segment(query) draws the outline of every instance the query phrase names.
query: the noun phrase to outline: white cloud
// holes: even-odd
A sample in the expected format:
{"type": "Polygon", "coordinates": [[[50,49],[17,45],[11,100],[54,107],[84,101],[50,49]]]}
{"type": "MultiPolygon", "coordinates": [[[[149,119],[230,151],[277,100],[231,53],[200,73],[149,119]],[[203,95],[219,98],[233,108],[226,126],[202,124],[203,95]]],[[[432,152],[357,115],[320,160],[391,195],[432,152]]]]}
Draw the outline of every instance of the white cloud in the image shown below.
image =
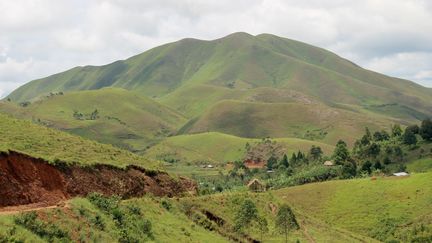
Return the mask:
{"type": "Polygon", "coordinates": [[[206,39],[218,38],[237,31],[245,31],[253,34],[270,33],[306,42],[329,49],[365,67],[391,75],[411,79],[422,84],[432,86],[430,75],[432,46],[432,5],[430,1],[394,0],[376,0],[356,1],[334,0],[324,1],[314,0],[306,1],[284,0],[241,0],[237,1],[221,0],[217,1],[189,0],[80,0],[73,1],[59,0],[0,0],[0,88],[5,94],[25,82],[79,65],[99,65],[126,58],[161,44],[187,37],[206,39]]]}

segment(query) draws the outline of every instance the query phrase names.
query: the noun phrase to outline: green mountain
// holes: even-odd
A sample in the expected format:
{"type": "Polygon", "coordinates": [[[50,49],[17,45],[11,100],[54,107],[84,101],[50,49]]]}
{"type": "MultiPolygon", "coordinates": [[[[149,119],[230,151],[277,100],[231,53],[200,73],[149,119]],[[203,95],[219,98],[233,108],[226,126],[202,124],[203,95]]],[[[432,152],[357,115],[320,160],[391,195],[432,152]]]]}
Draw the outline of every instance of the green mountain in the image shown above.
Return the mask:
{"type": "Polygon", "coordinates": [[[386,76],[366,70],[328,51],[303,43],[267,34],[255,36],[244,33],[235,33],[220,39],[209,41],[186,39],[158,47],[123,61],[118,61],[108,65],[97,67],[93,66],[77,67],[65,72],[31,82],[13,92],[8,98],[17,101],[25,101],[50,92],[98,89],[111,86],[137,91],[152,97],[160,97],[173,92],[188,85],[205,84],[220,87],[229,87],[235,89],[253,89],[259,87],[286,88],[304,93],[327,103],[344,103],[360,105],[377,105],[397,103],[421,111],[430,113],[432,106],[429,101],[432,92],[415,83],[386,76]]]}
{"type": "Polygon", "coordinates": [[[210,41],[186,39],[160,46],[128,59],[101,66],[76,67],[68,71],[30,82],[16,90],[7,97],[13,103],[21,103],[28,106],[22,111],[0,108],[10,113],[21,114],[50,122],[53,126],[100,141],[127,147],[133,150],[142,150],[168,136],[175,134],[191,134],[212,131],[250,138],[275,137],[293,137],[318,141],[333,144],[341,137],[350,143],[363,132],[365,126],[375,129],[388,129],[388,124],[397,123],[407,125],[432,115],[432,91],[410,81],[390,77],[364,69],[329,51],[300,42],[268,34],[253,36],[246,33],[235,33],[222,38],[210,41]],[[71,121],[71,112],[77,111],[88,114],[97,109],[102,115],[99,121],[71,121]],[[133,95],[123,91],[109,91],[119,96],[105,94],[104,87],[113,87],[133,91],[133,95]],[[64,93],[64,97],[42,98],[60,92],[64,93]],[[154,109],[146,107],[159,107],[162,112],[155,114],[154,109]],[[119,112],[110,111],[118,105],[119,112]],[[118,124],[119,119],[127,125],[118,124]],[[87,90],[98,90],[91,92],[81,92],[87,90]],[[134,95],[141,97],[135,101],[134,95]],[[153,98],[153,102],[143,96],[153,98]],[[113,100],[119,101],[113,105],[113,100]]]}

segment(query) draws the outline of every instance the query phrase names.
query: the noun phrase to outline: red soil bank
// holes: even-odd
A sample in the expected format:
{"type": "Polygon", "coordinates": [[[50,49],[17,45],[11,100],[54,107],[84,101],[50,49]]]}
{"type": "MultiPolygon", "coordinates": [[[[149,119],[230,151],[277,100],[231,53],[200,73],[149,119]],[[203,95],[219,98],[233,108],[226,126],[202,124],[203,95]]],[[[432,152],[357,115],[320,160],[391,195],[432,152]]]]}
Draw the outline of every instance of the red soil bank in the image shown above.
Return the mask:
{"type": "Polygon", "coordinates": [[[0,153],[0,207],[37,203],[55,204],[60,201],[76,196],[84,196],[92,192],[97,192],[107,195],[118,195],[124,198],[137,197],[145,194],[150,193],[156,196],[165,196],[172,197],[192,193],[196,193],[197,187],[195,182],[189,179],[181,177],[176,179],[164,172],[156,171],[148,171],[142,168],[135,166],[130,166],[125,169],[121,169],[113,166],[105,165],[96,165],[87,167],[59,165],[52,165],[41,159],[37,159],[23,154],[12,151],[8,153],[0,153]]]}

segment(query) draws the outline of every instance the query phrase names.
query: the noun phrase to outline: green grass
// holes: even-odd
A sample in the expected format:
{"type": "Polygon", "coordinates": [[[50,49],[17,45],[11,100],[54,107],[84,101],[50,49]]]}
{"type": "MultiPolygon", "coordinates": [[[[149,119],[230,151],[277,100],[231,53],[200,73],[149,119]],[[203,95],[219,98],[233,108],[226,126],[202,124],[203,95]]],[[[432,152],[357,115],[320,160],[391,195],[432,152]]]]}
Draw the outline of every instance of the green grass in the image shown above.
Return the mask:
{"type": "MultiPolygon", "coordinates": [[[[326,50],[296,41],[267,34],[255,36],[244,33],[235,33],[220,39],[208,41],[187,39],[157,47],[134,57],[99,67],[93,66],[77,67],[70,70],[28,83],[15,91],[9,96],[13,101],[20,102],[30,100],[50,92],[88,90],[111,86],[134,90],[151,97],[159,97],[202,84],[227,87],[231,84],[238,91],[262,87],[285,88],[311,96],[326,104],[339,103],[362,105],[377,105],[397,103],[416,112],[430,114],[430,102],[432,92],[414,83],[386,76],[366,70],[326,50]]],[[[203,103],[214,102],[215,96],[207,91],[204,95],[209,99],[203,103]]],[[[194,113],[195,107],[191,107],[190,114],[194,113]]]]}
{"type": "Polygon", "coordinates": [[[106,89],[68,93],[45,98],[26,107],[13,106],[10,102],[4,102],[0,105],[0,109],[21,118],[31,119],[42,124],[50,126],[101,142],[113,144],[120,147],[124,147],[133,150],[143,150],[149,145],[157,142],[167,136],[176,133],[177,129],[187,121],[182,115],[175,111],[135,92],[112,88],[104,88],[106,89]],[[98,118],[94,120],[89,119],[90,114],[96,110],[98,111],[98,118]],[[84,115],[84,119],[77,119],[74,115],[75,111],[84,115]]]}
{"type": "Polygon", "coordinates": [[[432,91],[412,82],[386,76],[366,70],[326,50],[296,41],[267,34],[254,36],[244,33],[235,33],[220,39],[209,41],[186,39],[161,46],[125,60],[102,66],[77,67],[70,70],[31,82],[21,87],[8,96],[12,102],[5,102],[0,106],[0,110],[38,121],[46,125],[66,130],[75,134],[135,151],[143,151],[177,132],[184,133],[220,132],[242,137],[259,138],[268,136],[277,138],[292,137],[313,140],[333,145],[341,138],[350,143],[363,132],[365,125],[373,130],[386,128],[391,123],[411,124],[431,114],[432,91]],[[73,119],[72,115],[75,110],[87,115],[96,109],[100,112],[100,120],[85,121],[73,119]],[[26,108],[20,108],[11,104],[31,100],[32,104],[26,108]],[[66,95],[42,98],[50,93],[62,91],[66,95]]]}
{"type": "MultiPolygon", "coordinates": [[[[264,234],[263,239],[270,242],[283,242],[284,237],[275,227],[275,222],[277,208],[284,202],[272,193],[273,192],[257,194],[242,192],[244,193],[227,193],[201,197],[197,198],[186,198],[180,202],[186,205],[192,205],[198,211],[206,210],[224,219],[226,223],[224,227],[225,231],[232,231],[235,215],[243,200],[250,199],[254,202],[258,210],[258,214],[266,218],[268,224],[269,232],[264,234]],[[275,207],[276,211],[272,211],[271,206],[275,207]]],[[[295,215],[302,229],[289,232],[289,242],[296,242],[297,239],[301,242],[308,242],[310,241],[305,233],[306,230],[309,236],[317,242],[374,242],[374,240],[339,228],[332,227],[324,222],[317,219],[312,215],[306,212],[295,210],[295,215]]],[[[260,239],[260,233],[253,225],[244,230],[246,233],[256,239],[260,239]]]]}
{"type": "Polygon", "coordinates": [[[98,163],[105,164],[109,164],[121,167],[131,164],[139,165],[148,168],[160,168],[159,163],[149,160],[137,155],[114,147],[110,145],[101,144],[93,141],[53,129],[34,124],[30,121],[18,120],[6,115],[0,113],[0,151],[4,151],[13,150],[27,154],[37,158],[41,158],[53,163],[60,161],[66,162],[71,164],[90,165],[98,163]]]}
{"type": "MultiPolygon", "coordinates": [[[[136,224],[137,228],[129,229],[126,233],[130,236],[140,235],[140,223],[143,219],[151,222],[151,227],[152,237],[142,236],[138,239],[148,242],[168,242],[175,240],[178,242],[228,242],[226,239],[215,233],[208,231],[189,220],[173,202],[169,211],[162,206],[160,199],[154,199],[147,197],[137,199],[133,199],[122,202],[120,207],[122,216],[129,221],[132,226],[136,224]],[[135,216],[129,211],[132,206],[136,212],[140,210],[141,214],[135,216]]],[[[121,236],[121,226],[113,219],[112,215],[108,214],[87,200],[82,198],[76,198],[70,201],[70,208],[43,210],[38,212],[38,218],[44,222],[55,224],[58,228],[67,232],[72,241],[117,242],[121,236]],[[99,215],[101,224],[95,224],[95,217],[99,215]]],[[[23,227],[14,223],[14,216],[0,216],[0,242],[5,235],[10,235],[11,229],[14,229],[13,237],[28,242],[47,242],[23,227]]]]}
{"type": "Polygon", "coordinates": [[[408,163],[407,166],[407,170],[410,172],[424,172],[431,171],[432,169],[432,158],[422,158],[424,159],[419,159],[408,163]]]}
{"type": "MultiPolygon", "coordinates": [[[[144,156],[153,159],[174,158],[178,159],[180,163],[184,165],[188,163],[194,165],[192,164],[203,162],[209,162],[216,165],[223,165],[227,162],[230,162],[242,159],[245,153],[245,147],[246,143],[253,144],[260,141],[260,139],[254,139],[238,137],[231,135],[215,132],[210,132],[206,133],[194,134],[170,137],[146,151],[144,156]]],[[[299,150],[308,151],[312,145],[320,146],[325,153],[331,153],[333,149],[333,146],[314,141],[292,138],[279,138],[274,140],[282,145],[288,155],[299,150]]]]}
{"type": "Polygon", "coordinates": [[[299,211],[304,212],[326,222],[333,227],[342,228],[363,235],[377,238],[384,241],[393,237],[388,222],[397,225],[394,233],[395,235],[406,226],[415,221],[420,217],[432,214],[432,208],[430,207],[432,191],[432,173],[422,173],[403,178],[392,177],[386,178],[379,178],[376,180],[364,179],[322,182],[278,190],[273,193],[282,200],[291,204],[299,211]],[[391,232],[384,232],[387,230],[391,232]]]}
{"type": "Polygon", "coordinates": [[[230,134],[242,137],[257,138],[261,138],[269,136],[273,138],[294,137],[318,141],[333,145],[341,138],[352,144],[357,137],[361,136],[366,126],[373,130],[382,129],[395,122],[377,115],[366,115],[362,113],[333,108],[315,103],[311,104],[302,104],[295,102],[281,103],[246,102],[240,101],[226,100],[218,103],[209,109],[192,125],[184,132],[191,133],[196,133],[212,131],[230,134]]]}

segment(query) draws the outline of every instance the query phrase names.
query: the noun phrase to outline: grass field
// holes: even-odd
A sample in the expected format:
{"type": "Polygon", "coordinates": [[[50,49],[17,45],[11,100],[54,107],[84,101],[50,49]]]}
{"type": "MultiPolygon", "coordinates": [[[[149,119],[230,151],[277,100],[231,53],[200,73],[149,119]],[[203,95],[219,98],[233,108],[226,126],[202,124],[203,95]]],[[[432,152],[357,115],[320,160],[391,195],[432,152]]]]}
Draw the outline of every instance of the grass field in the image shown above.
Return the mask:
{"type": "Polygon", "coordinates": [[[37,158],[42,158],[52,163],[59,161],[84,165],[89,165],[98,163],[107,164],[123,167],[129,164],[134,164],[149,168],[160,168],[159,163],[144,158],[135,154],[114,147],[110,145],[101,144],[93,141],[53,129],[34,124],[30,121],[18,120],[6,115],[0,113],[0,151],[4,151],[13,150],[27,154],[37,158]]]}
{"type": "MultiPolygon", "coordinates": [[[[304,212],[326,222],[331,226],[348,230],[359,234],[376,238],[383,241],[391,239],[396,237],[401,238],[401,233],[412,224],[418,223],[421,218],[432,214],[432,209],[430,205],[432,198],[432,173],[423,173],[401,178],[396,177],[380,178],[376,180],[364,179],[322,182],[278,190],[272,193],[282,200],[288,203],[300,211],[304,212]]],[[[424,225],[431,225],[426,220],[424,225]]]]}
{"type": "Polygon", "coordinates": [[[364,132],[364,128],[368,127],[373,130],[384,129],[396,121],[376,115],[367,115],[357,112],[353,112],[341,109],[337,109],[318,104],[282,103],[245,102],[239,101],[225,100],[218,103],[207,111],[194,123],[184,132],[195,133],[213,131],[230,134],[242,137],[257,138],[261,138],[269,136],[273,138],[294,137],[311,140],[315,140],[333,145],[341,138],[351,143],[364,132]]]}
{"type": "MultiPolygon", "coordinates": [[[[411,242],[422,239],[429,239],[432,235],[432,208],[430,207],[432,191],[432,172],[417,174],[402,178],[392,177],[377,178],[377,180],[363,179],[343,180],[309,184],[260,193],[251,193],[244,190],[197,197],[189,197],[178,199],[170,199],[146,197],[123,201],[117,209],[108,211],[96,205],[111,208],[106,202],[95,204],[87,199],[76,198],[69,202],[69,206],[65,208],[43,210],[38,212],[38,218],[44,222],[45,227],[52,230],[53,225],[72,240],[87,239],[98,241],[107,241],[118,240],[122,235],[122,231],[128,232],[128,236],[147,238],[141,226],[147,220],[151,222],[152,242],[166,242],[175,239],[180,242],[229,242],[228,237],[245,237],[233,231],[235,216],[244,200],[249,199],[255,204],[259,215],[267,220],[269,231],[263,234],[265,241],[282,241],[284,237],[275,227],[275,220],[278,208],[284,203],[289,204],[294,210],[300,229],[289,232],[289,242],[372,242],[396,240],[403,242],[411,242]],[[214,218],[223,219],[223,225],[218,225],[214,218]],[[126,224],[118,224],[119,220],[127,220],[126,224]]],[[[14,222],[14,216],[2,216],[0,218],[0,238],[13,236],[17,239],[28,239],[38,243],[42,239],[14,222]]],[[[260,239],[261,234],[254,223],[242,231],[253,239],[260,239]]]]}
{"type": "Polygon", "coordinates": [[[26,118],[45,125],[50,126],[101,142],[113,144],[117,146],[129,148],[132,150],[142,150],[169,135],[175,134],[178,128],[184,124],[186,120],[181,114],[169,108],[139,94],[139,93],[116,88],[104,88],[106,89],[67,93],[63,95],[55,95],[48,98],[45,98],[26,107],[21,107],[9,102],[4,102],[0,105],[0,109],[21,118],[26,118]],[[97,109],[97,117],[91,118],[91,114],[97,109]]]}
{"type": "Polygon", "coordinates": [[[423,172],[432,171],[432,159],[430,156],[429,158],[425,158],[412,161],[407,164],[407,170],[410,172],[423,172]]]}
{"type": "MultiPolygon", "coordinates": [[[[146,198],[134,199],[122,202],[119,208],[125,220],[128,220],[127,227],[122,226],[109,214],[97,207],[86,199],[80,198],[75,198],[69,202],[69,208],[45,210],[38,212],[39,219],[47,225],[46,229],[55,227],[59,231],[65,232],[67,237],[62,240],[78,242],[80,241],[103,242],[118,242],[126,233],[129,238],[133,237],[141,241],[152,242],[169,242],[175,239],[178,242],[228,242],[226,239],[215,233],[206,230],[190,221],[179,209],[175,204],[168,210],[162,206],[161,199],[146,198]],[[141,232],[144,230],[143,224],[147,219],[151,224],[151,237],[141,232]],[[133,207],[134,213],[129,211],[133,207]],[[137,216],[133,214],[140,212],[137,216]],[[99,220],[95,220],[97,216],[99,220]]],[[[55,237],[55,231],[43,234],[42,237],[19,225],[14,222],[15,216],[0,216],[0,241],[13,232],[14,239],[29,242],[34,242],[61,241],[61,239],[55,237]]]]}
{"type": "MultiPolygon", "coordinates": [[[[246,142],[252,145],[260,141],[260,139],[243,138],[216,132],[207,132],[209,133],[190,134],[170,137],[145,152],[144,156],[153,159],[161,159],[165,157],[177,158],[181,164],[185,164],[188,162],[191,164],[202,162],[210,162],[213,164],[217,165],[242,159],[246,152],[245,148],[246,142]]],[[[333,146],[315,141],[306,140],[294,138],[279,138],[274,140],[282,145],[288,155],[299,150],[307,152],[313,145],[320,146],[325,153],[331,153],[333,149],[333,146]]]]}

